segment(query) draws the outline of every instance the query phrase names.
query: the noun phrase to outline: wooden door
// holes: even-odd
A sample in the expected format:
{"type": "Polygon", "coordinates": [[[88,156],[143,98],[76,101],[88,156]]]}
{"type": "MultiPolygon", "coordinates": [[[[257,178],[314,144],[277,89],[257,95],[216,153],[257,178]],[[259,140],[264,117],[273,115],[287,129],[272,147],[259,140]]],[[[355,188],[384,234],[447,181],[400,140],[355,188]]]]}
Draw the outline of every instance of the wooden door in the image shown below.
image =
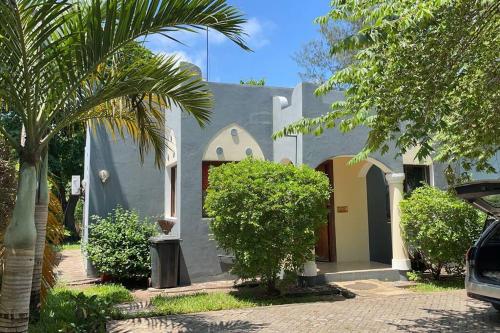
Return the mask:
{"type": "MultiPolygon", "coordinates": [[[[336,261],[335,227],[334,200],[333,191],[327,204],[328,212],[326,218],[328,222],[317,230],[318,240],[315,247],[316,260],[321,261],[332,262],[336,261]]],[[[333,160],[328,160],[317,167],[316,170],[323,172],[328,176],[331,185],[333,186],[333,160]]]]}

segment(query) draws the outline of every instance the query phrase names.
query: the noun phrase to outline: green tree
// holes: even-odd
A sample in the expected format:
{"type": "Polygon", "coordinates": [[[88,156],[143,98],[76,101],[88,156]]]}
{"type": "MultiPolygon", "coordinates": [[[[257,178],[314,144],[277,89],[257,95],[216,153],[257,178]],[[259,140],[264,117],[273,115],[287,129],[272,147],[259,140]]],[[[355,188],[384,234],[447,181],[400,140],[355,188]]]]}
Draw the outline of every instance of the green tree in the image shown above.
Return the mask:
{"type": "Polygon", "coordinates": [[[362,159],[375,150],[387,151],[389,142],[393,141],[402,152],[412,147],[419,147],[418,158],[434,155],[441,160],[461,162],[465,168],[474,167],[494,171],[488,161],[500,148],[500,91],[499,86],[500,68],[498,58],[500,51],[500,3],[492,0],[428,0],[415,2],[406,0],[376,1],[334,0],[329,14],[317,20],[322,24],[333,20],[362,21],[362,27],[357,33],[337,43],[331,50],[335,54],[349,50],[356,50],[356,61],[346,68],[336,73],[315,92],[321,96],[339,85],[346,85],[345,100],[332,104],[333,111],[318,118],[298,121],[275,135],[278,137],[290,132],[321,133],[324,129],[338,126],[345,133],[359,126],[367,126],[370,130],[365,147],[356,160],[362,159]]]}
{"type": "Polygon", "coordinates": [[[462,272],[466,250],[477,240],[481,233],[485,218],[483,214],[465,202],[455,197],[452,193],[426,185],[413,191],[410,197],[401,202],[402,217],[401,221],[403,236],[410,250],[419,253],[435,279],[439,279],[442,268],[462,272]]]}
{"type": "Polygon", "coordinates": [[[0,299],[0,331],[27,332],[30,292],[35,303],[39,292],[39,270],[33,267],[42,263],[49,196],[47,182],[48,147],[52,139],[63,130],[79,123],[105,126],[114,134],[123,137],[128,133],[138,145],[141,158],[153,148],[158,166],[163,162],[164,144],[163,136],[164,110],[175,104],[193,115],[201,126],[209,119],[211,103],[211,95],[205,83],[193,71],[178,66],[174,57],[156,56],[146,62],[120,66],[127,46],[139,38],[156,33],[175,39],[170,33],[177,31],[197,31],[208,27],[218,31],[242,47],[246,48],[241,36],[244,20],[241,14],[223,0],[166,0],[162,1],[136,0],[73,1],[65,0],[20,0],[0,2],[0,111],[15,113],[20,121],[18,128],[25,128],[22,140],[9,132],[2,122],[0,131],[20,158],[17,196],[12,219],[5,233],[6,254],[0,299]]]}
{"type": "Polygon", "coordinates": [[[209,171],[209,184],[205,205],[208,216],[212,218],[210,226],[217,244],[224,250],[234,255],[235,263],[232,271],[243,279],[253,279],[258,277],[267,285],[269,294],[276,292],[276,280],[281,269],[294,273],[302,269],[304,263],[309,260],[314,260],[312,250],[316,242],[315,230],[327,221],[326,203],[330,194],[329,181],[325,175],[306,166],[297,167],[249,158],[237,163],[225,164],[209,171]]]}

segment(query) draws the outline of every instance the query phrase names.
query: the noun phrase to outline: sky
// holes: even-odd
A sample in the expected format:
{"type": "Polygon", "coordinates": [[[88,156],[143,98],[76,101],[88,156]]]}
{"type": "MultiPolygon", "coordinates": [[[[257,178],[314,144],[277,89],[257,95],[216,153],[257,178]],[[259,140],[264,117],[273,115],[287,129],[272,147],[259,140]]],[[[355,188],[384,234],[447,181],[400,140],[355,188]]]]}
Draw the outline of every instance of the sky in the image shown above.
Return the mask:
{"type": "MultiPolygon", "coordinates": [[[[267,86],[293,87],[301,81],[298,74],[300,69],[292,58],[293,54],[309,41],[319,37],[318,26],[313,22],[316,17],[327,14],[330,0],[228,0],[228,3],[234,6],[243,12],[248,21],[244,27],[248,36],[246,40],[253,52],[246,52],[220,34],[214,31],[209,31],[209,81],[229,83],[237,83],[241,80],[265,78],[267,86]]],[[[173,42],[162,36],[150,36],[145,46],[157,53],[174,54],[182,61],[188,61],[200,67],[205,79],[207,70],[206,33],[195,34],[190,32],[181,32],[174,36],[186,45],[173,42]]]]}

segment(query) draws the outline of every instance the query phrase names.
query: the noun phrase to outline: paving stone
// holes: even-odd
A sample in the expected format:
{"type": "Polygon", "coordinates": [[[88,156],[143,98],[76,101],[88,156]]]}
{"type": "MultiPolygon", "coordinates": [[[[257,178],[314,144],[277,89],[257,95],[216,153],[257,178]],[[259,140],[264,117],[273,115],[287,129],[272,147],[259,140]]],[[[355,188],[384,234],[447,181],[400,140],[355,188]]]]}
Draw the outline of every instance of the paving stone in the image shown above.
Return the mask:
{"type": "Polygon", "coordinates": [[[500,314],[488,304],[469,299],[463,290],[450,292],[422,293],[409,293],[404,295],[361,297],[342,301],[284,305],[212,312],[110,322],[108,326],[109,332],[116,333],[135,332],[139,333],[178,332],[348,332],[500,332],[500,314]]]}

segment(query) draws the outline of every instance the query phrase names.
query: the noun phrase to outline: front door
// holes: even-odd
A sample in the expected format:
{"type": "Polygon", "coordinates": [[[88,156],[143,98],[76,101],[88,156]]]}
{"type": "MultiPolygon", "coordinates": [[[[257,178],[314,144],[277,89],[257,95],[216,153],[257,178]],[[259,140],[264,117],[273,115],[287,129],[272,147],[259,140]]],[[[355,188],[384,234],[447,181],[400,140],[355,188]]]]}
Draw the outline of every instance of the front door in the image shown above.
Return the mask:
{"type": "MultiPolygon", "coordinates": [[[[315,247],[316,260],[321,261],[332,262],[336,261],[335,227],[334,217],[335,219],[334,208],[334,196],[332,191],[329,202],[327,203],[328,213],[326,217],[328,223],[318,229],[317,234],[318,240],[315,247]]],[[[327,160],[316,168],[317,171],[320,171],[325,173],[329,179],[332,186],[333,182],[333,160],[327,160]]]]}

